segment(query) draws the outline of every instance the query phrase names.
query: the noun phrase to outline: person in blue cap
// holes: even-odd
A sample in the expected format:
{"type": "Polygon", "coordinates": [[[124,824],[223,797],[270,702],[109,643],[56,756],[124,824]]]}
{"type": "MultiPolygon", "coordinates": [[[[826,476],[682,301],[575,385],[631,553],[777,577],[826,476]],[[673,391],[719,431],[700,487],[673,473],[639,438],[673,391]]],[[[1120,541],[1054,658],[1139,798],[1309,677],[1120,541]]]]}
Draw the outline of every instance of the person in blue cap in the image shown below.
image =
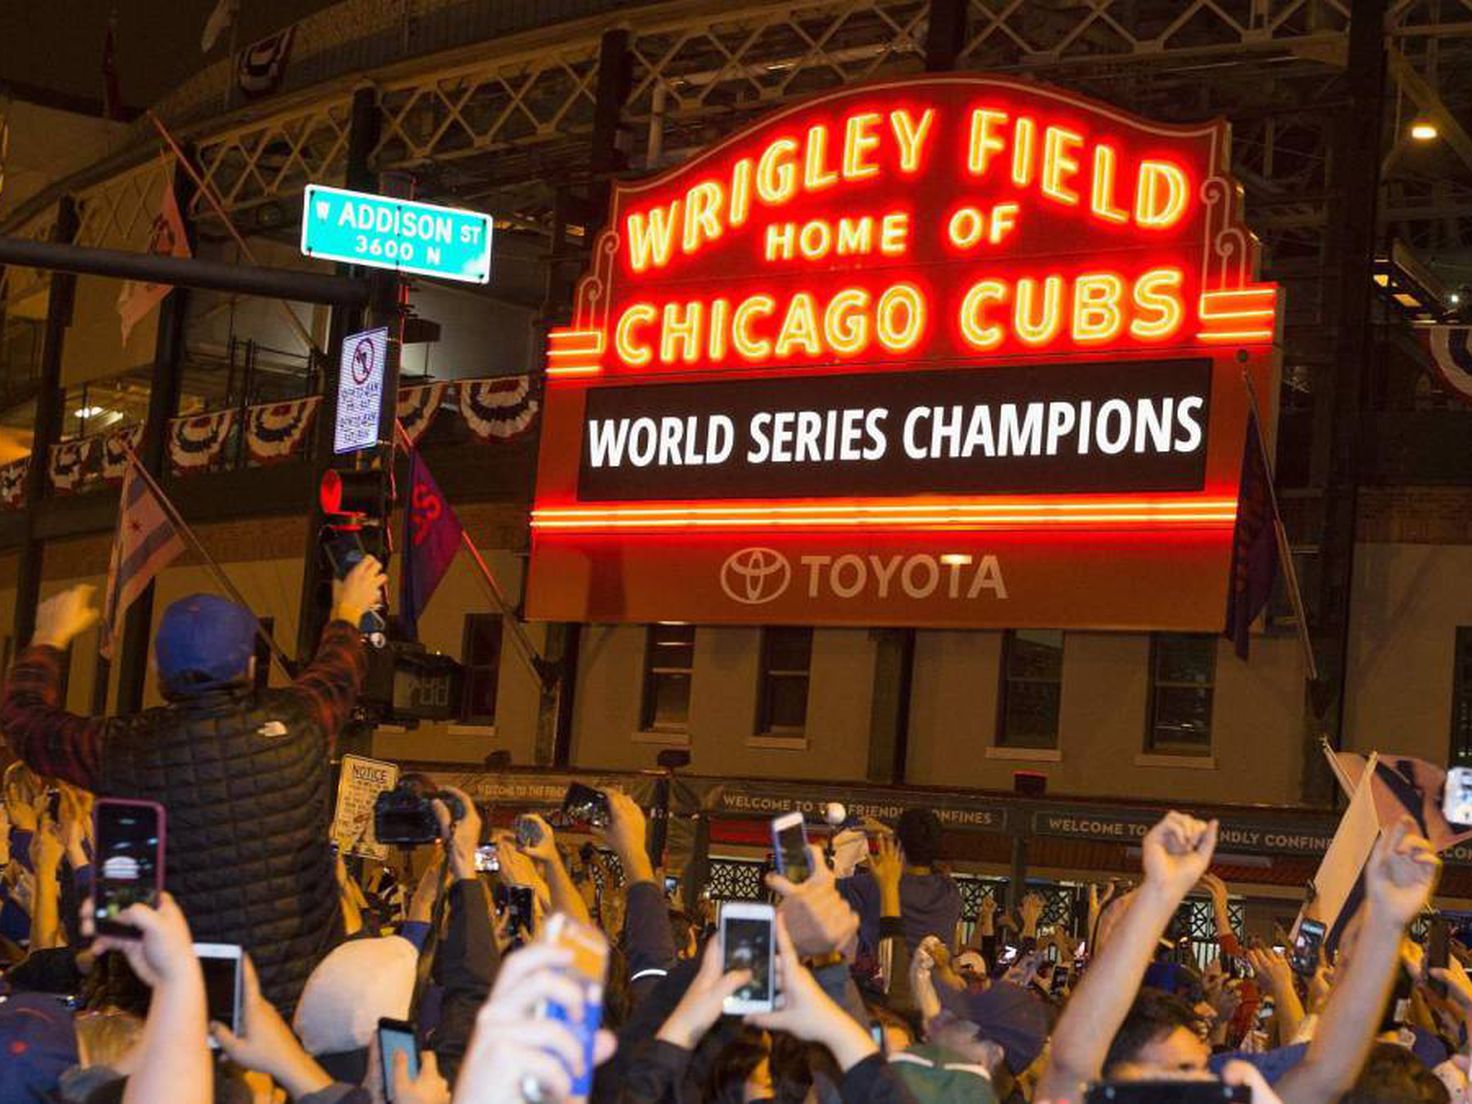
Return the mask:
{"type": "Polygon", "coordinates": [[[61,678],[66,647],[97,620],[93,587],[74,587],[40,605],[33,642],[17,657],[0,703],[0,729],[15,755],[37,771],[109,797],[154,800],[166,807],[165,881],[202,942],[238,943],[247,948],[256,964],[263,992],[289,1015],[313,967],[341,938],[341,920],[330,840],[330,747],[355,705],[367,669],[359,622],[364,612],[378,603],[386,579],[380,564],[369,557],[334,586],[334,611],[312,662],[288,688],[257,689],[254,674],[257,619],[250,611],[214,595],[196,594],[168,606],[155,633],[155,662],[164,705],[129,716],[90,719],[62,709],[61,678]]]}

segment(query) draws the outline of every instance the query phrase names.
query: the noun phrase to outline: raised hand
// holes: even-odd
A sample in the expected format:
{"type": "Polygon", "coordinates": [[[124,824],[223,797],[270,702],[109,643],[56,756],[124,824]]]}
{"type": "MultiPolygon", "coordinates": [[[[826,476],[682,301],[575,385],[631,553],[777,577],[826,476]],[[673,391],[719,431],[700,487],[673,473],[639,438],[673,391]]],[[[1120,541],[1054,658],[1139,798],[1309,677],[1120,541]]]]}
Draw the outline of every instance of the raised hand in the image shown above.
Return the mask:
{"type": "Polygon", "coordinates": [[[1247,950],[1247,959],[1255,974],[1265,982],[1274,993],[1282,993],[1292,989],[1293,985],[1292,969],[1285,956],[1269,948],[1259,947],[1252,947],[1247,950]]]}
{"type": "Polygon", "coordinates": [[[151,988],[196,977],[202,979],[202,972],[195,954],[187,921],[171,894],[162,893],[156,909],[143,904],[132,905],[118,916],[119,921],[138,929],[142,937],[136,939],[105,935],[98,936],[91,945],[98,955],[107,950],[117,950],[124,954],[135,974],[151,988]]]}
{"type": "Polygon", "coordinates": [[[1142,842],[1142,859],[1146,884],[1177,897],[1183,897],[1202,877],[1210,863],[1217,839],[1218,821],[1205,822],[1172,810],[1149,831],[1142,842]]]}
{"type": "Polygon", "coordinates": [[[1025,937],[1036,936],[1037,927],[1044,911],[1045,905],[1044,899],[1036,893],[1027,893],[1019,905],[1019,911],[1022,922],[1022,933],[1025,937]]]}
{"type": "Polygon", "coordinates": [[[656,1034],[658,1039],[691,1051],[722,1015],[724,1002],[751,979],[751,970],[740,970],[723,973],[723,955],[719,939],[710,939],[707,944],[699,969],[679,1002],[656,1034]]]}
{"type": "Polygon", "coordinates": [[[593,827],[593,836],[618,856],[627,884],[654,879],[653,867],[646,849],[647,824],[643,811],[635,800],[619,789],[610,788],[605,791],[609,801],[610,821],[606,827],[593,827]]]}
{"type": "Polygon", "coordinates": [[[262,996],[253,964],[248,956],[243,960],[244,978],[239,1036],[225,1024],[211,1023],[209,1029],[225,1055],[242,1068],[268,1074],[285,1088],[293,1100],[327,1088],[333,1081],[307,1053],[278,1010],[262,996]]]}
{"type": "Polygon", "coordinates": [[[482,822],[478,808],[468,794],[454,787],[446,786],[443,790],[457,799],[463,811],[461,818],[452,823],[449,805],[439,798],[432,800],[431,805],[448,852],[452,874],[458,881],[475,877],[476,851],[481,839],[482,822]]]}
{"type": "Polygon", "coordinates": [[[36,626],[32,640],[33,644],[52,647],[64,651],[75,638],[88,630],[101,616],[95,604],[96,586],[81,584],[65,590],[41,603],[36,612],[36,626]]]}
{"type": "Polygon", "coordinates": [[[359,624],[364,613],[380,604],[387,577],[381,563],[372,556],[364,556],[342,579],[333,583],[333,619],[346,621],[355,626],[359,624]]]}
{"type": "Polygon", "coordinates": [[[848,958],[856,949],[860,918],[837,891],[833,873],[824,860],[821,848],[809,843],[809,865],[812,873],[804,882],[795,884],[781,875],[773,873],[767,875],[765,884],[782,898],[778,909],[799,952],[804,957],[822,956],[838,950],[848,958]]]}
{"type": "Polygon", "coordinates": [[[775,928],[779,952],[777,970],[782,1007],[774,1012],[749,1015],[745,1018],[748,1024],[770,1031],[784,1031],[804,1041],[815,1042],[827,1047],[845,1072],[870,1055],[877,1053],[877,1047],[867,1031],[828,997],[810,971],[805,968],[780,916],[775,928]]]}
{"type": "Polygon", "coordinates": [[[527,813],[520,816],[518,820],[530,822],[536,826],[537,838],[535,843],[522,844],[518,833],[518,847],[522,852],[540,863],[549,864],[558,860],[555,837],[552,829],[543,818],[535,814],[527,813]]]}
{"type": "Polygon", "coordinates": [[[1466,969],[1456,957],[1451,956],[1446,967],[1434,967],[1429,971],[1432,978],[1447,983],[1447,996],[1459,1006],[1464,1016],[1472,1015],[1472,981],[1466,969]]]}
{"type": "Polygon", "coordinates": [[[408,1056],[401,1051],[394,1054],[393,1067],[390,1073],[393,1090],[393,1104],[450,1104],[451,1096],[450,1087],[438,1071],[436,1055],[430,1049],[421,1052],[420,1069],[418,1077],[410,1078],[408,1071],[408,1056]]]}
{"type": "MultiPolygon", "coordinates": [[[[565,1101],[571,1089],[569,1069],[580,1074],[584,1066],[583,1047],[564,1022],[535,1018],[535,1010],[543,999],[564,1006],[573,1021],[582,1018],[583,988],[564,973],[572,964],[572,952],[551,946],[532,945],[505,957],[490,996],[480,1010],[452,1098],[460,1104],[524,1099],[526,1082],[534,1082],[544,1102],[565,1101]]],[[[600,1030],[595,1050],[595,1062],[605,1061],[613,1052],[615,1041],[611,1033],[600,1030]]]]}
{"type": "Polygon", "coordinates": [[[881,887],[892,886],[897,890],[903,875],[903,857],[897,838],[891,833],[886,832],[879,835],[876,841],[876,852],[870,857],[870,866],[872,874],[881,887]]]}
{"type": "Polygon", "coordinates": [[[1407,816],[1381,836],[1365,868],[1365,894],[1372,908],[1386,919],[1402,926],[1409,925],[1430,897],[1439,876],[1441,862],[1428,841],[1415,834],[1413,822],[1407,816]]]}

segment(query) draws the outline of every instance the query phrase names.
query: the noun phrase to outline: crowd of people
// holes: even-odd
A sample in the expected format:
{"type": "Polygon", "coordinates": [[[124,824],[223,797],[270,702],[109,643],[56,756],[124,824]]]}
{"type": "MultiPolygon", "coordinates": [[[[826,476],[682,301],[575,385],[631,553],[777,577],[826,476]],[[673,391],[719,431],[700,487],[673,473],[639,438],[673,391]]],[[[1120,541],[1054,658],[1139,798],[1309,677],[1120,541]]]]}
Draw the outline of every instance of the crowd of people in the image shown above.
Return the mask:
{"type": "Polygon", "coordinates": [[[650,845],[648,812],[618,790],[602,790],[603,815],[579,820],[549,809],[496,810],[510,825],[493,825],[466,792],[424,784],[435,837],[378,862],[335,853],[329,838],[332,742],[362,684],[363,650],[354,627],[383,580],[369,560],[341,583],[317,659],[289,689],[257,690],[251,674],[253,620],[208,598],[187,599],[165,611],[155,648],[166,705],[125,719],[77,718],[61,710],[58,656],[92,618],[88,594],[68,591],[41,608],[36,641],[17,657],[0,704],[0,728],[14,761],[6,768],[0,859],[0,1102],[121,1100],[130,1104],[296,1101],[305,1104],[600,1101],[606,1104],[1040,1102],[1250,1099],[1265,1104],[1467,1101],[1472,989],[1459,943],[1440,967],[1408,935],[1434,894],[1441,862],[1409,819],[1382,834],[1366,866],[1356,903],[1306,970],[1283,946],[1233,931],[1228,888],[1212,871],[1218,825],[1173,811],[1142,838],[1138,879],[1091,890],[1086,911],[1045,924],[1042,899],[1028,894],[1010,912],[991,896],[971,919],[945,866],[940,821],[930,809],[814,834],[805,857],[767,875],[774,1000],[756,1010],[730,1011],[767,981],[761,955],[733,958],[721,905],[694,886],[672,887],[650,845]],[[114,798],[157,801],[167,813],[165,889],[97,932],[94,802],[114,798]],[[1206,962],[1167,934],[1190,893],[1212,897],[1220,952],[1206,962]],[[207,983],[198,943],[240,946],[241,999],[223,1018],[207,983]],[[412,1034],[408,1049],[384,1045],[393,1027],[412,1034]]]}

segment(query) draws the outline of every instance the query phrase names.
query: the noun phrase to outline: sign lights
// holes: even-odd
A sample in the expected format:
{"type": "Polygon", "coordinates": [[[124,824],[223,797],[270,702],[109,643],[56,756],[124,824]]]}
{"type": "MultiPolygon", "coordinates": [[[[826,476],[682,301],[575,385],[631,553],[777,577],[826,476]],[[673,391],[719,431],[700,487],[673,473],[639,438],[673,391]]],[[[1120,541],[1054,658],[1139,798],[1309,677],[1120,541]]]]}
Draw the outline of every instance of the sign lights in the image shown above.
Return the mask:
{"type": "MultiPolygon", "coordinates": [[[[1220,569],[1169,623],[1204,627],[1209,598],[1222,596],[1246,409],[1241,360],[1265,394],[1274,394],[1278,288],[1256,281],[1256,243],[1241,221],[1224,123],[1161,126],[1044,86],[952,74],[841,90],[773,114],[678,167],[646,181],[617,184],[609,220],[578,291],[572,323],[548,335],[548,401],[536,504],[530,606],[536,616],[744,620],[741,605],[721,596],[719,564],[770,526],[811,540],[859,531],[897,556],[974,554],[933,546],[935,532],[1027,533],[1031,548],[1086,531],[1151,534],[1220,569]],[[666,570],[677,547],[687,558],[683,590],[666,570]]],[[[945,609],[889,597],[832,608],[766,606],[762,618],[819,622],[823,612],[849,623],[1069,624],[1055,613],[1029,623],[1025,592],[1012,585],[1003,612],[945,609]]],[[[1115,549],[1116,570],[1142,581],[1170,558],[1115,549]]],[[[1082,623],[1107,627],[1129,622],[1115,602],[1084,609],[1082,623]]]]}

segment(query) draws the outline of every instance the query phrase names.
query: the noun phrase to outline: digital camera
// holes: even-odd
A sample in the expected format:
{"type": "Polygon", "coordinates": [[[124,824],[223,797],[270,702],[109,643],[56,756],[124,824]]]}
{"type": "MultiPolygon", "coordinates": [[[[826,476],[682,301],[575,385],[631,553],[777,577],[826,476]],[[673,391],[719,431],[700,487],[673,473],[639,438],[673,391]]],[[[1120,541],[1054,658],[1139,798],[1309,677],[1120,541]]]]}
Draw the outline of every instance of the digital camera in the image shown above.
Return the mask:
{"type": "Polygon", "coordinates": [[[411,846],[434,842],[440,835],[439,825],[430,803],[437,798],[447,805],[453,822],[462,819],[466,811],[458,798],[451,793],[432,790],[424,779],[409,776],[401,779],[394,789],[380,793],[375,801],[374,816],[375,839],[380,843],[411,846]]]}

